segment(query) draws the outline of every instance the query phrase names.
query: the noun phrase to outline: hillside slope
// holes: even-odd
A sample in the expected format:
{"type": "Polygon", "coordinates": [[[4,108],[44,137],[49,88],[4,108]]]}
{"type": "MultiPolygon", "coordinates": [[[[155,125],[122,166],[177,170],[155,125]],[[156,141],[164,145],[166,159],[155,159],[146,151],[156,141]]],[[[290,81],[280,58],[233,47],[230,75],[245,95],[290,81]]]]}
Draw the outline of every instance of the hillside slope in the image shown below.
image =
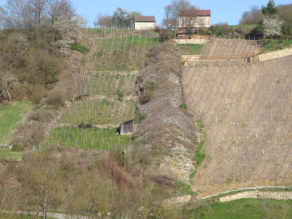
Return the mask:
{"type": "Polygon", "coordinates": [[[240,187],[260,185],[284,185],[291,182],[292,174],[290,170],[292,153],[291,146],[292,135],[291,130],[291,94],[292,90],[291,69],[291,56],[248,65],[238,66],[231,65],[222,67],[211,66],[207,67],[185,68],[183,74],[183,84],[188,105],[194,114],[202,118],[207,136],[205,150],[206,158],[195,175],[193,189],[202,191],[201,196],[240,187]]]}

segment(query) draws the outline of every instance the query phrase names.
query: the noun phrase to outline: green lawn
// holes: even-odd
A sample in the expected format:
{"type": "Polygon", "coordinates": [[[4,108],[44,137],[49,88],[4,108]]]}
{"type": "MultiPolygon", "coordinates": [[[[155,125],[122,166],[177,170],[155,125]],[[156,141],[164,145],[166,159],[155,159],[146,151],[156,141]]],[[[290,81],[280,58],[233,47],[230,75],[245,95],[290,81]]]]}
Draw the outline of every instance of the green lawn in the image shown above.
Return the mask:
{"type": "Polygon", "coordinates": [[[181,45],[181,49],[189,55],[200,55],[203,49],[204,45],[205,44],[181,44],[180,47],[181,45]]]}
{"type": "Polygon", "coordinates": [[[292,43],[292,40],[274,40],[272,41],[268,41],[270,42],[266,43],[264,47],[260,53],[261,54],[263,54],[269,52],[280,50],[290,47],[292,43]]]}
{"type": "Polygon", "coordinates": [[[24,117],[28,114],[32,107],[28,102],[16,102],[18,103],[13,102],[6,105],[0,108],[0,144],[4,145],[9,143],[9,136],[13,133],[13,129],[14,129],[20,124],[24,117]]]}
{"type": "MultiPolygon", "coordinates": [[[[38,218],[37,216],[27,215],[14,214],[0,213],[0,218],[3,219],[36,219],[38,218]]],[[[48,217],[48,219],[56,219],[54,218],[48,217]]],[[[41,215],[39,218],[42,218],[41,215]]]]}
{"type": "Polygon", "coordinates": [[[12,152],[12,151],[8,149],[4,149],[0,148],[0,158],[1,158],[15,159],[16,160],[21,158],[22,157],[22,153],[16,152],[12,152]]]}
{"type": "Polygon", "coordinates": [[[243,219],[248,218],[252,219],[267,218],[274,218],[272,219],[281,218],[292,218],[292,200],[283,201],[279,200],[259,199],[242,199],[229,202],[221,203],[217,202],[209,203],[207,201],[203,201],[200,203],[194,203],[187,207],[189,209],[183,212],[184,218],[201,218],[206,219],[210,218],[215,219],[243,219]]]}

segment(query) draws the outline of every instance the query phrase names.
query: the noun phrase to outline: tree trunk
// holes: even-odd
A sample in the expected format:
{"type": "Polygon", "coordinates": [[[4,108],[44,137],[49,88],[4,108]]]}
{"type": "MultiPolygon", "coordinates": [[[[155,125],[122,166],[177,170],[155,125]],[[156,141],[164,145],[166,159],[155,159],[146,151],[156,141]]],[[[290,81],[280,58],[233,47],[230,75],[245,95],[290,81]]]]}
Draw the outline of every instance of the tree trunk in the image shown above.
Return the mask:
{"type": "Polygon", "coordinates": [[[9,92],[7,88],[6,91],[9,97],[9,101],[11,102],[11,97],[9,92]]]}

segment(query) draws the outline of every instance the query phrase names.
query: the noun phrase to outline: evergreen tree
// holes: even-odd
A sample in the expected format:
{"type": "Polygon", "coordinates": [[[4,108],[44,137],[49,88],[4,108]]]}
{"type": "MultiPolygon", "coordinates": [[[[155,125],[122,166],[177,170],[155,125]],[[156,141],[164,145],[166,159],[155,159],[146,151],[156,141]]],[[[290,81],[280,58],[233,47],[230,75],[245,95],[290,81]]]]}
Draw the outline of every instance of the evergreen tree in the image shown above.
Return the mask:
{"type": "Polygon", "coordinates": [[[262,12],[264,15],[269,17],[273,15],[277,14],[278,10],[276,6],[275,7],[275,2],[273,0],[269,0],[269,1],[266,7],[264,6],[262,6],[262,12]]]}

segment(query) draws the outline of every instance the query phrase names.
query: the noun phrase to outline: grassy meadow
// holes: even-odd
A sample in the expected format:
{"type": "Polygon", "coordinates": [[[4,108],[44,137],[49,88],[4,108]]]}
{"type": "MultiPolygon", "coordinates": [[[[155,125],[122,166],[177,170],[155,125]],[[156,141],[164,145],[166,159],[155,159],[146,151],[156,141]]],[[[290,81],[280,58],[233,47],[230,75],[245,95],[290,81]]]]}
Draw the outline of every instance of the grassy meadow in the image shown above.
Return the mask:
{"type": "Polygon", "coordinates": [[[1,107],[0,108],[0,125],[1,123],[0,130],[0,144],[4,145],[9,143],[10,142],[9,137],[13,133],[13,129],[15,129],[22,121],[29,112],[31,110],[32,106],[27,102],[13,102],[8,104],[1,107]]]}

